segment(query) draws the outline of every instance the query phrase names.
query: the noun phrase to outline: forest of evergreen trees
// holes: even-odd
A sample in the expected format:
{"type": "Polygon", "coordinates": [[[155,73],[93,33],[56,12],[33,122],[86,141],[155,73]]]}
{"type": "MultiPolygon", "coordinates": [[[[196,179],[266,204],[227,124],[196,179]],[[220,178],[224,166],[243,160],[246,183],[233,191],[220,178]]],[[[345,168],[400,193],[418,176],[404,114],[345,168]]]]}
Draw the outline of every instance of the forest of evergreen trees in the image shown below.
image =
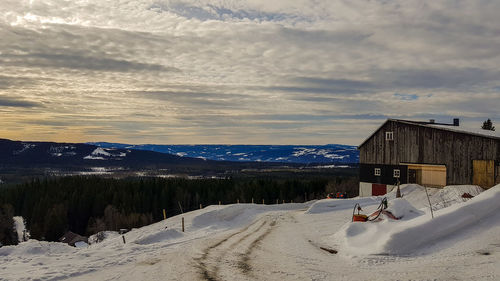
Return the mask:
{"type": "MultiPolygon", "coordinates": [[[[269,204],[285,201],[302,202],[306,199],[324,198],[328,192],[345,191],[351,196],[357,195],[357,179],[349,176],[335,176],[312,178],[271,178],[206,179],[164,178],[137,178],[119,179],[80,176],[70,177],[35,179],[20,185],[0,189],[0,218],[5,217],[0,230],[12,228],[7,218],[13,214],[24,218],[33,239],[56,241],[68,230],[83,235],[89,235],[104,230],[118,230],[122,228],[140,227],[163,219],[162,209],[166,209],[167,215],[172,216],[180,213],[179,203],[185,212],[210,205],[221,203],[225,204],[236,203],[237,199],[242,203],[250,203],[253,197],[255,203],[262,203],[262,199],[269,204]]],[[[2,244],[12,244],[4,238],[2,244]]],[[[5,233],[4,237],[11,237],[5,233]]]]}

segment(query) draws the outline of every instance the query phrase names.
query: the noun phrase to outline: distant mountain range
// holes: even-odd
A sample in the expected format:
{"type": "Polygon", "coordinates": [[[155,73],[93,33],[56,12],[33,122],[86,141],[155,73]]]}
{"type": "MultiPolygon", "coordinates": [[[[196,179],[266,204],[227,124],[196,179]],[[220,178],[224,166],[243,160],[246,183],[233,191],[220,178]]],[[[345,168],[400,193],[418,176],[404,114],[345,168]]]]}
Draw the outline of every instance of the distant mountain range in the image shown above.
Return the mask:
{"type": "Polygon", "coordinates": [[[199,158],[208,160],[246,162],[262,162],[293,163],[308,164],[312,163],[319,164],[353,164],[359,162],[359,152],[355,146],[333,144],[323,145],[156,145],[152,144],[134,145],[118,143],[98,142],[88,144],[108,149],[129,149],[151,151],[175,155],[182,157],[186,157],[199,158]]]}
{"type": "Polygon", "coordinates": [[[123,166],[127,167],[140,166],[150,166],[167,164],[170,165],[193,165],[200,164],[207,165],[205,160],[149,151],[115,148],[105,148],[90,144],[78,143],[33,142],[21,141],[15,141],[4,139],[0,139],[0,166],[52,166],[57,165],[69,167],[80,166],[123,166]]]}
{"type": "Polygon", "coordinates": [[[34,177],[76,175],[104,175],[116,177],[141,176],[157,176],[164,177],[177,176],[223,178],[236,174],[244,174],[266,172],[277,170],[283,171],[302,172],[307,168],[313,173],[322,169],[333,169],[356,168],[359,160],[359,155],[355,146],[337,145],[309,146],[275,145],[133,145],[114,143],[70,143],[15,141],[0,138],[0,184],[26,181],[34,177]]]}

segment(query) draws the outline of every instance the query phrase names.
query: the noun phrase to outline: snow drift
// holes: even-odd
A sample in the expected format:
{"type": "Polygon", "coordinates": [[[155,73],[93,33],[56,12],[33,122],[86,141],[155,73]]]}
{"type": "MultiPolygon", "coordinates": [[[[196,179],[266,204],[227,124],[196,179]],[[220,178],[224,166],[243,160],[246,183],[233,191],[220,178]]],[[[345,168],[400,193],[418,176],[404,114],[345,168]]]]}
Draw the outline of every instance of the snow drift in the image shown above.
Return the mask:
{"type": "MultiPolygon", "coordinates": [[[[431,245],[436,244],[452,235],[459,235],[473,229],[477,223],[492,219],[492,226],[496,226],[499,222],[492,217],[500,213],[500,184],[465,202],[435,211],[433,220],[429,214],[422,215],[405,199],[389,200],[390,208],[397,209],[397,213],[405,215],[401,221],[386,220],[378,223],[348,223],[339,231],[333,235],[333,239],[342,240],[345,252],[352,254],[386,254],[403,255],[417,252],[431,245]]],[[[488,224],[482,228],[477,231],[487,230],[488,224]]]]}
{"type": "Polygon", "coordinates": [[[288,204],[267,205],[253,204],[234,204],[221,207],[211,206],[209,208],[216,208],[216,209],[203,213],[193,218],[192,223],[192,228],[202,228],[209,227],[214,229],[223,228],[233,228],[245,225],[252,221],[260,214],[271,211],[280,211],[293,210],[307,208],[309,203],[292,203],[288,204]]]}
{"type": "Polygon", "coordinates": [[[318,214],[328,212],[343,210],[348,209],[352,209],[356,203],[358,203],[363,206],[380,204],[381,198],[383,197],[365,197],[361,198],[359,197],[349,199],[325,199],[319,200],[312,204],[310,208],[304,213],[309,214],[318,214]]]}

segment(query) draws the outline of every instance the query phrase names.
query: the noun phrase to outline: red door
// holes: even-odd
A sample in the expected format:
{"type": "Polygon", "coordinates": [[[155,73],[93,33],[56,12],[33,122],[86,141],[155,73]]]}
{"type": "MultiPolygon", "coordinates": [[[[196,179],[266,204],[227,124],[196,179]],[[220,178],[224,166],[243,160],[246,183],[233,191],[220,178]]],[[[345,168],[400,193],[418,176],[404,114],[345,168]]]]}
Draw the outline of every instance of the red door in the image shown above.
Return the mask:
{"type": "Polygon", "coordinates": [[[387,192],[386,184],[372,184],[372,196],[385,195],[387,192]]]}

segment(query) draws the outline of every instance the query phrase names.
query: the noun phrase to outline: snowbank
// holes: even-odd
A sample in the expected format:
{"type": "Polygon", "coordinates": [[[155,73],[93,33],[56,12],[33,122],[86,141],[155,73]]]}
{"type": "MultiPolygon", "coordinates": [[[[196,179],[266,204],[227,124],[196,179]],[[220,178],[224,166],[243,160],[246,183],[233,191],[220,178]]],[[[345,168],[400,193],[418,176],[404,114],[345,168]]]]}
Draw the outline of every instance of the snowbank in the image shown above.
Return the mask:
{"type": "Polygon", "coordinates": [[[25,228],[24,220],[22,216],[14,216],[13,218],[17,235],[19,243],[25,241],[23,240],[25,228]]]}
{"type": "MultiPolygon", "coordinates": [[[[455,204],[464,202],[462,196],[464,193],[468,193],[474,197],[484,191],[481,187],[473,185],[455,185],[453,186],[447,186],[443,188],[427,188],[427,189],[433,210],[437,210],[454,205],[455,204]]],[[[416,184],[405,184],[400,187],[403,198],[407,200],[412,205],[418,209],[429,208],[429,205],[426,193],[424,187],[416,184]]],[[[396,188],[386,195],[387,199],[392,199],[396,198],[396,188]]]]}
{"type": "Polygon", "coordinates": [[[120,235],[118,232],[114,231],[104,231],[97,233],[90,236],[88,240],[90,245],[97,243],[99,243],[108,239],[119,237],[120,235]]]}
{"type": "Polygon", "coordinates": [[[249,223],[255,219],[260,214],[271,211],[281,211],[303,209],[308,207],[310,203],[292,203],[288,204],[267,205],[253,204],[236,204],[224,206],[201,214],[193,218],[191,226],[194,228],[204,228],[209,227],[213,229],[226,228],[235,228],[249,223]]]}
{"type": "Polygon", "coordinates": [[[380,204],[382,197],[357,197],[350,199],[325,199],[319,200],[312,204],[310,208],[304,213],[309,214],[318,214],[328,212],[343,210],[348,209],[352,209],[357,202],[363,207],[363,206],[380,204]]]}
{"type": "MultiPolygon", "coordinates": [[[[415,209],[409,202],[403,203],[405,199],[392,200],[388,202],[395,212],[410,215],[407,220],[397,221],[386,220],[378,223],[348,223],[331,238],[343,241],[344,250],[349,254],[411,254],[423,248],[437,243],[451,235],[458,235],[475,227],[480,221],[487,220],[493,215],[500,212],[500,184],[463,203],[442,209],[435,212],[435,218],[431,219],[430,215],[423,215],[415,213],[415,209]],[[411,215],[415,216],[411,220],[411,215]]],[[[499,220],[493,220],[491,226],[496,226],[500,224],[499,220]]],[[[443,195],[451,192],[444,191],[443,195]]],[[[481,231],[486,229],[478,229],[481,231]]]]}
{"type": "Polygon", "coordinates": [[[402,198],[397,198],[392,200],[391,200],[389,205],[388,206],[387,211],[391,212],[395,217],[400,219],[401,220],[409,220],[422,215],[426,213],[425,212],[418,210],[413,206],[406,200],[402,198]]]}
{"type": "Polygon", "coordinates": [[[0,248],[0,256],[5,256],[9,255],[18,256],[43,255],[49,255],[67,253],[75,253],[77,249],[64,243],[52,242],[41,241],[35,240],[29,240],[16,246],[7,246],[0,248]]]}
{"type": "MultiPolygon", "coordinates": [[[[308,214],[316,214],[353,208],[356,203],[360,204],[362,208],[373,205],[379,204],[384,197],[386,197],[390,200],[396,198],[396,188],[386,195],[369,197],[359,197],[348,199],[324,199],[316,201],[306,212],[308,214]]],[[[462,196],[464,193],[468,193],[474,197],[484,191],[481,187],[472,185],[461,185],[459,186],[447,186],[443,188],[428,188],[429,197],[432,205],[433,210],[438,210],[455,204],[464,202],[462,196]]],[[[424,187],[416,184],[405,184],[400,187],[401,193],[404,199],[417,209],[429,208],[429,205],[426,193],[424,187]]]]}
{"type": "Polygon", "coordinates": [[[138,244],[145,245],[157,243],[165,241],[182,237],[185,234],[174,229],[167,229],[167,230],[150,234],[144,235],[135,240],[135,243],[138,244]]]}

